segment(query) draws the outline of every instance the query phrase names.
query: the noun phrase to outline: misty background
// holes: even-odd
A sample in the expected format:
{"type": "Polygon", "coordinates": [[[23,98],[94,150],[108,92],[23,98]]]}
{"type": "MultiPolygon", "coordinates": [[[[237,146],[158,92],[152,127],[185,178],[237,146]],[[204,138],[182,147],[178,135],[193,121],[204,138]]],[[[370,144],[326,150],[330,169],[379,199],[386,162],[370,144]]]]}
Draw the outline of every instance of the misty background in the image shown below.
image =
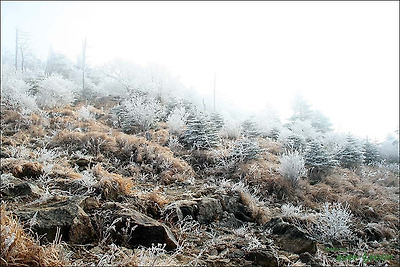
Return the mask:
{"type": "Polygon", "coordinates": [[[399,126],[399,2],[393,2],[13,2],[1,1],[1,45],[2,61],[13,61],[15,50],[15,28],[28,33],[29,47],[33,54],[44,61],[48,57],[50,49],[64,54],[72,61],[76,62],[82,50],[82,40],[87,39],[87,64],[92,66],[101,65],[115,58],[124,58],[140,65],[157,65],[165,67],[185,85],[198,93],[205,102],[208,109],[212,109],[214,85],[216,81],[216,107],[218,111],[228,110],[235,116],[245,117],[269,109],[275,109],[283,121],[291,115],[291,104],[296,94],[300,93],[313,108],[320,111],[329,118],[337,131],[383,141],[387,134],[394,134],[399,126]]]}

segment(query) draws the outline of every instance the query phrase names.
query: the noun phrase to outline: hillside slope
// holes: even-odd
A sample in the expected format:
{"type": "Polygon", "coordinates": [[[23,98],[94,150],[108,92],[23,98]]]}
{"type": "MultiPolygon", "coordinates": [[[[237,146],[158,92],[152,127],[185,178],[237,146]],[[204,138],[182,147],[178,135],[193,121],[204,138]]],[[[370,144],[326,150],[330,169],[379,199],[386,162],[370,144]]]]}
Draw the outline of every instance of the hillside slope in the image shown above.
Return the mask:
{"type": "Polygon", "coordinates": [[[121,127],[112,123],[111,107],[119,104],[112,97],[90,102],[79,102],[59,108],[51,108],[24,117],[19,113],[6,107],[1,110],[1,193],[2,201],[1,224],[1,265],[87,265],[152,266],[156,265],[265,266],[309,266],[332,265],[339,266],[356,264],[362,259],[365,265],[397,265],[399,260],[399,182],[398,171],[382,166],[363,166],[352,170],[335,167],[332,172],[316,184],[303,177],[293,185],[279,173],[280,157],[284,149],[282,144],[269,138],[255,137],[261,149],[258,157],[234,161],[229,156],[237,140],[221,137],[220,145],[211,149],[191,149],[177,141],[179,134],[170,133],[164,121],[147,130],[124,133],[121,127]],[[82,107],[87,107],[90,116],[82,116],[82,107]]]}

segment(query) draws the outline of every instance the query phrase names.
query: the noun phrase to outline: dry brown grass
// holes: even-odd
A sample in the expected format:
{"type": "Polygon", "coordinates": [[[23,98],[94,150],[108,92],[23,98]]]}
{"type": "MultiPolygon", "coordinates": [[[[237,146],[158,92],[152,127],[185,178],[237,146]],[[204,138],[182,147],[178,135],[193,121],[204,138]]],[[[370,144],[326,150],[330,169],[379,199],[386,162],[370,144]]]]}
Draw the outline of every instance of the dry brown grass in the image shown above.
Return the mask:
{"type": "Polygon", "coordinates": [[[162,146],[166,146],[169,140],[169,133],[167,129],[159,129],[155,130],[151,130],[150,132],[151,136],[151,140],[162,146]]]}
{"type": "Polygon", "coordinates": [[[103,169],[103,167],[99,164],[98,164],[92,168],[92,172],[99,181],[98,184],[102,188],[104,196],[108,199],[115,199],[119,197],[117,196],[124,195],[131,195],[133,192],[134,184],[131,178],[125,177],[118,174],[111,173],[103,169]]]}
{"type": "Polygon", "coordinates": [[[39,176],[43,174],[43,168],[41,164],[37,162],[32,162],[25,160],[9,158],[10,159],[2,159],[1,162],[1,168],[2,173],[12,173],[15,177],[22,178],[27,177],[34,178],[34,179],[39,177],[39,176]]]}
{"type": "Polygon", "coordinates": [[[283,149],[282,144],[276,141],[272,140],[268,138],[259,138],[258,141],[259,146],[264,149],[267,149],[268,152],[274,155],[279,155],[283,153],[283,149]]]}
{"type": "Polygon", "coordinates": [[[352,213],[358,218],[366,223],[373,222],[384,222],[393,229],[399,229],[399,204],[387,189],[377,184],[374,184],[367,180],[362,178],[354,172],[346,169],[337,168],[332,174],[324,178],[323,182],[311,186],[306,179],[299,183],[300,187],[296,191],[297,198],[304,202],[305,206],[315,209],[320,204],[324,202],[339,202],[343,203],[347,202],[352,213]]]}
{"type": "Polygon", "coordinates": [[[123,164],[130,164],[132,161],[140,164],[146,164],[152,166],[154,172],[160,175],[165,183],[169,183],[176,180],[184,180],[194,174],[192,168],[184,161],[175,157],[170,149],[153,142],[149,141],[142,137],[115,132],[111,135],[101,132],[88,132],[84,133],[78,132],[72,132],[67,130],[63,130],[54,137],[51,143],[52,148],[60,146],[66,148],[71,151],[81,150],[85,150],[90,154],[97,156],[101,154],[107,157],[115,157],[120,160],[123,164]]]}
{"type": "Polygon", "coordinates": [[[35,241],[32,237],[25,233],[25,232],[15,216],[6,210],[5,205],[1,205],[1,266],[65,266],[70,263],[63,253],[63,247],[60,242],[61,238],[46,246],[40,246],[38,241],[35,241]]]}
{"type": "Polygon", "coordinates": [[[269,210],[264,204],[264,203],[260,202],[259,199],[254,196],[249,192],[245,191],[239,191],[239,195],[243,204],[248,207],[251,213],[253,220],[261,225],[263,225],[268,222],[271,218],[271,214],[269,210]]]}

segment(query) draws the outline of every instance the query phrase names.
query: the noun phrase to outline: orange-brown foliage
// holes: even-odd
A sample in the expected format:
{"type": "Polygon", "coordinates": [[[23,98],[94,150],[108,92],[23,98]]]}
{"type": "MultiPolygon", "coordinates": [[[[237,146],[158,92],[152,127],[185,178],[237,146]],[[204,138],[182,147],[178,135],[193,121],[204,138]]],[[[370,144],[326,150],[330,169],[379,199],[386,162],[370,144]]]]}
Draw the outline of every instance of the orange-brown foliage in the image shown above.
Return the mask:
{"type": "Polygon", "coordinates": [[[65,266],[69,264],[68,260],[63,255],[62,250],[62,246],[56,241],[49,245],[45,246],[40,246],[38,241],[34,241],[32,237],[26,234],[22,227],[18,222],[15,216],[13,216],[10,212],[6,211],[5,205],[1,205],[1,266],[65,266]]]}

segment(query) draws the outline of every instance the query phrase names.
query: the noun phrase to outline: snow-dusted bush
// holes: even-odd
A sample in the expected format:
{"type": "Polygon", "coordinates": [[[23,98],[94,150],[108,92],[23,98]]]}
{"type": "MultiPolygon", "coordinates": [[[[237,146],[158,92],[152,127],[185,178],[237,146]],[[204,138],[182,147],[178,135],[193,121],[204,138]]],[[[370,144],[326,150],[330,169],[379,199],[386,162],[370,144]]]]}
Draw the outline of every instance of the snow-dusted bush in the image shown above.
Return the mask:
{"type": "Polygon", "coordinates": [[[159,121],[164,115],[164,108],[159,102],[154,99],[149,99],[144,96],[137,95],[125,100],[118,106],[113,109],[113,111],[117,116],[119,120],[121,128],[126,132],[131,132],[135,127],[142,131],[146,131],[155,126],[155,123],[159,121]]]}
{"type": "Polygon", "coordinates": [[[184,107],[179,107],[181,108],[175,108],[168,117],[167,119],[167,123],[169,130],[170,133],[181,134],[184,126],[185,126],[187,118],[188,118],[189,114],[187,113],[186,112],[184,107]]]}
{"type": "Polygon", "coordinates": [[[351,229],[352,223],[352,214],[347,203],[343,207],[341,203],[329,203],[324,203],[322,212],[318,215],[315,226],[315,237],[323,242],[327,243],[334,242],[339,242],[351,239],[352,237],[352,233],[351,229]]]}
{"type": "Polygon", "coordinates": [[[37,104],[41,107],[45,108],[49,108],[60,107],[64,105],[72,103],[75,99],[75,94],[78,87],[72,82],[63,78],[61,75],[55,74],[50,76],[43,80],[38,83],[38,91],[36,95],[37,104]]]}
{"type": "Polygon", "coordinates": [[[91,106],[83,106],[78,110],[78,114],[79,116],[82,120],[87,121],[93,120],[95,119],[94,115],[90,110],[91,106]]]}
{"type": "Polygon", "coordinates": [[[281,207],[281,211],[283,216],[290,217],[298,218],[303,216],[303,212],[301,204],[300,206],[294,206],[294,205],[290,203],[288,204],[283,204],[281,207]]]}
{"type": "Polygon", "coordinates": [[[303,156],[296,151],[292,152],[290,152],[287,154],[282,155],[280,158],[280,164],[279,173],[291,183],[296,184],[300,178],[306,174],[305,163],[303,156]]]}
{"type": "Polygon", "coordinates": [[[15,71],[11,66],[7,65],[2,65],[1,86],[1,104],[7,107],[16,109],[22,113],[23,115],[32,113],[38,109],[35,101],[35,97],[30,93],[31,86],[24,81],[23,77],[23,73],[19,71],[15,71]]]}
{"type": "Polygon", "coordinates": [[[222,136],[229,138],[234,139],[238,138],[241,134],[242,130],[240,123],[232,118],[228,117],[227,119],[225,116],[224,124],[221,130],[221,131],[222,136]]]}

